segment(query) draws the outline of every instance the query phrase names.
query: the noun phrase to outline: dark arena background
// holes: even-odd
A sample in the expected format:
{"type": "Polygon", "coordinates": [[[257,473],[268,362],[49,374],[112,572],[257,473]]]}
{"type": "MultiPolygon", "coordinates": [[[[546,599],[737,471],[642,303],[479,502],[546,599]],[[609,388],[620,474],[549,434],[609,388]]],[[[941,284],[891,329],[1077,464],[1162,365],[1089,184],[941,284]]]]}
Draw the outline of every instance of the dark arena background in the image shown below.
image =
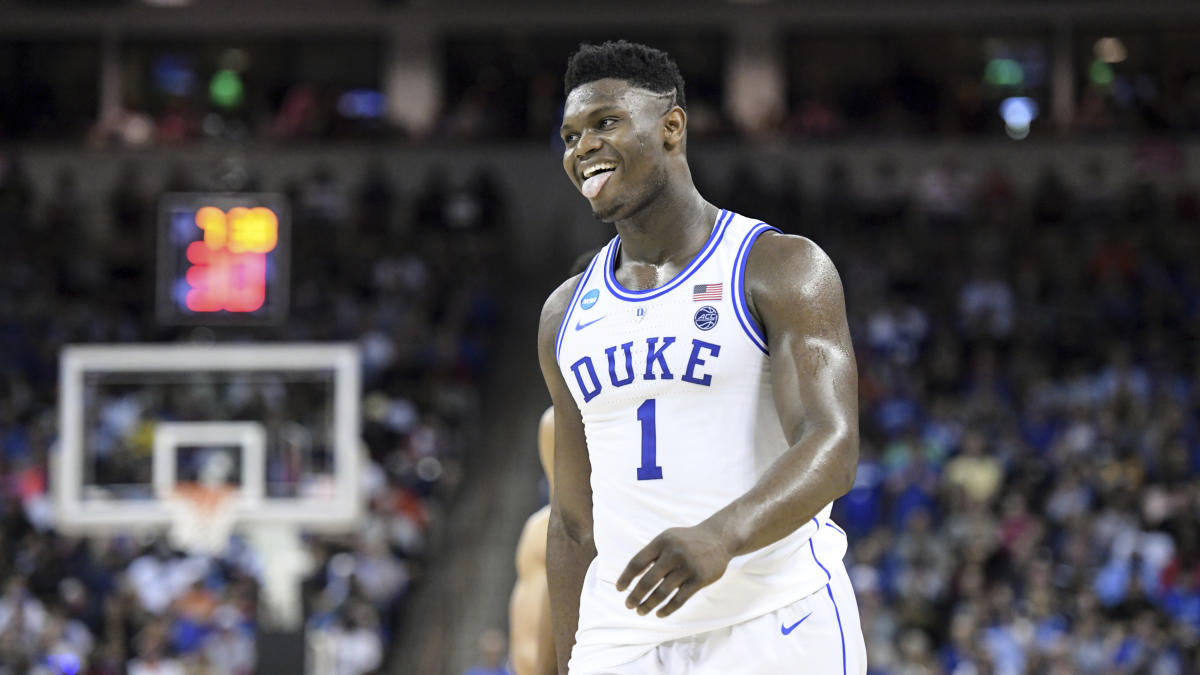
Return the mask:
{"type": "Polygon", "coordinates": [[[535,338],[541,304],[579,255],[612,237],[563,174],[558,133],[565,59],[581,41],[627,38],[669,50],[687,80],[691,165],[701,193],[714,202],[815,240],[834,260],[842,277],[860,374],[861,456],[855,487],[833,510],[852,542],[848,555],[873,675],[1068,673],[1183,675],[1200,671],[1200,4],[1165,0],[734,1],[573,3],[529,0],[0,0],[0,674],[504,673],[514,549],[525,518],[548,500],[536,453],[536,422],[549,401],[537,365],[535,338]],[[181,513],[167,507],[181,483],[200,487],[222,451],[242,499],[228,514],[185,495],[181,513]],[[205,554],[184,546],[235,522],[234,542],[205,554]]]}

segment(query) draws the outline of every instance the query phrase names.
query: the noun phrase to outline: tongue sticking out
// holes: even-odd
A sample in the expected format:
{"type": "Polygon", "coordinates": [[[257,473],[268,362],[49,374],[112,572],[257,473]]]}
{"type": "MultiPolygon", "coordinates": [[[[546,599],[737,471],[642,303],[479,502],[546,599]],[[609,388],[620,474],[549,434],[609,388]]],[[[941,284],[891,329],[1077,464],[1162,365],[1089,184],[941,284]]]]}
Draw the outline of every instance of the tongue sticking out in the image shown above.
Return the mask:
{"type": "Polygon", "coordinates": [[[594,199],[613,173],[612,171],[604,171],[589,178],[584,181],[581,187],[582,194],[589,199],[594,199]]]}

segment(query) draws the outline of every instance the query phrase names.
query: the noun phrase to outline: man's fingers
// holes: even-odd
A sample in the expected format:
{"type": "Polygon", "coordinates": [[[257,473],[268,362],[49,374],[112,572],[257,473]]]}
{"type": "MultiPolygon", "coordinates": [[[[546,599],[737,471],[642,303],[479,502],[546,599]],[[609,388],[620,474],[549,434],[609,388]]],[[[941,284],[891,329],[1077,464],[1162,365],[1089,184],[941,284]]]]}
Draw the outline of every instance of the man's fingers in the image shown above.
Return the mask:
{"type": "Polygon", "coordinates": [[[648,594],[666,577],[672,572],[672,568],[660,558],[645,572],[629,594],[626,600],[626,606],[631,609],[639,605],[648,594]]]}
{"type": "Polygon", "coordinates": [[[637,608],[637,612],[641,615],[647,614],[669,597],[678,588],[689,579],[688,574],[682,570],[677,569],[667,575],[657,587],[637,608]]]}
{"type": "Polygon", "coordinates": [[[689,580],[681,585],[678,591],[665,606],[658,610],[656,616],[660,618],[668,616],[674,612],[688,600],[701,587],[693,580],[689,580]]]}
{"type": "Polygon", "coordinates": [[[617,591],[624,591],[634,578],[648,567],[658,556],[661,549],[661,542],[659,538],[655,538],[632,558],[618,579],[616,585],[617,591]]]}

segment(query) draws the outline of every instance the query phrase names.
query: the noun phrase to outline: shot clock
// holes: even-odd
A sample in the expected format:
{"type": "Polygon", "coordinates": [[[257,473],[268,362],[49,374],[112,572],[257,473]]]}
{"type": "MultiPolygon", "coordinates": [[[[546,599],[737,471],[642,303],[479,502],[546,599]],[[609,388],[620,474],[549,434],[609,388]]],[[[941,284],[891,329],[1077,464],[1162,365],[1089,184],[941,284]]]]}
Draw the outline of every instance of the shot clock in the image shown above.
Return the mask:
{"type": "Polygon", "coordinates": [[[261,324],[278,322],[285,318],[288,306],[289,220],[286,199],[277,194],[204,193],[172,193],[164,196],[159,205],[158,240],[157,310],[160,322],[170,324],[261,324]]]}

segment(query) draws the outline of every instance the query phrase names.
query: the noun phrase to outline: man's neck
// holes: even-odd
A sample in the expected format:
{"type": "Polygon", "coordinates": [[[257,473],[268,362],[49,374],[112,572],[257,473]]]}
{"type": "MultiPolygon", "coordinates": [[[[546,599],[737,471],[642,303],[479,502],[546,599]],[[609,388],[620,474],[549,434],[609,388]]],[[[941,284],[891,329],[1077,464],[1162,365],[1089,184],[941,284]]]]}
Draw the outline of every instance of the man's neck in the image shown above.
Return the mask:
{"type": "Polygon", "coordinates": [[[624,262],[661,266],[674,262],[690,260],[709,238],[719,209],[705,201],[689,180],[677,190],[666,190],[656,199],[632,217],[615,223],[621,242],[621,257],[624,262]]]}

